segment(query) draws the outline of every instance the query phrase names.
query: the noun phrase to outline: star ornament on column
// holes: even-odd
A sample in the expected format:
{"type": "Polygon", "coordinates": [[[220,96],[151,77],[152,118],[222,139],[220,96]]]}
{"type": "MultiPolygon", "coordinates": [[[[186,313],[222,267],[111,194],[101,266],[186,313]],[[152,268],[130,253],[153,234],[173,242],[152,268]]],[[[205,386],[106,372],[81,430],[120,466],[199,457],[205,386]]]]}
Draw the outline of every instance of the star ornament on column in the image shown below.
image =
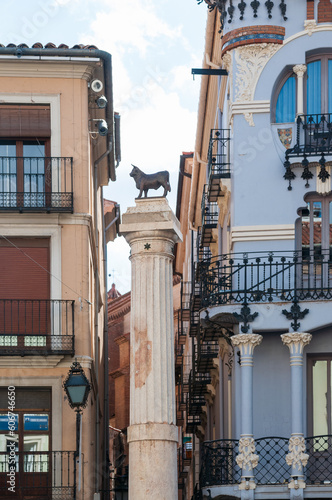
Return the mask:
{"type": "Polygon", "coordinates": [[[151,244],[147,243],[144,245],[144,249],[149,250],[151,248],[151,244]]]}

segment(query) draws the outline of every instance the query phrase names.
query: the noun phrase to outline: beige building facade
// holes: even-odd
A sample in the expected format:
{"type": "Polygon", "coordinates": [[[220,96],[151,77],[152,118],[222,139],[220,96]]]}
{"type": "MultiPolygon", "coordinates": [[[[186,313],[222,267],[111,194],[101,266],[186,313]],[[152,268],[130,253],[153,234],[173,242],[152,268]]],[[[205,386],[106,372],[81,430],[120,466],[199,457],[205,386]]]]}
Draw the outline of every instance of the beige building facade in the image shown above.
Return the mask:
{"type": "Polygon", "coordinates": [[[106,234],[114,239],[119,215],[116,204],[107,209],[107,228],[104,221],[103,185],[115,180],[115,169],[120,152],[115,146],[111,55],[94,47],[73,47],[35,44],[32,48],[11,46],[0,48],[0,253],[1,282],[0,287],[0,497],[6,499],[86,499],[107,498],[108,482],[107,321],[107,303],[105,289],[106,234]],[[91,385],[87,406],[83,411],[79,456],[75,462],[76,441],[75,412],[70,408],[62,386],[75,359],[81,364],[91,385]],[[12,481],[15,492],[7,489],[11,486],[12,481]],[[9,460],[14,457],[12,470],[9,460]]]}

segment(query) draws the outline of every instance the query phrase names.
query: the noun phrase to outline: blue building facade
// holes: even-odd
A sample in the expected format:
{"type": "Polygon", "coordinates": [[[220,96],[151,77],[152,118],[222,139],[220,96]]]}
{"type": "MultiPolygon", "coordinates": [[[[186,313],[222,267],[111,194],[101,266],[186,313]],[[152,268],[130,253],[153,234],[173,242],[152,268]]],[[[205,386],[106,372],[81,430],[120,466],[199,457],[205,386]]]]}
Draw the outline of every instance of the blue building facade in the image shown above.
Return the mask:
{"type": "Polygon", "coordinates": [[[191,366],[184,370],[182,383],[186,393],[185,432],[193,434],[193,458],[182,485],[183,498],[245,499],[332,498],[332,184],[332,3],[328,0],[299,0],[268,2],[206,1],[209,9],[203,67],[209,74],[202,77],[196,141],[190,182],[189,225],[193,235],[191,269],[184,277],[191,283],[189,332],[183,354],[191,357],[191,366]],[[190,496],[189,480],[196,489],[190,496]],[[218,74],[221,68],[227,70],[227,76],[218,74]]]}

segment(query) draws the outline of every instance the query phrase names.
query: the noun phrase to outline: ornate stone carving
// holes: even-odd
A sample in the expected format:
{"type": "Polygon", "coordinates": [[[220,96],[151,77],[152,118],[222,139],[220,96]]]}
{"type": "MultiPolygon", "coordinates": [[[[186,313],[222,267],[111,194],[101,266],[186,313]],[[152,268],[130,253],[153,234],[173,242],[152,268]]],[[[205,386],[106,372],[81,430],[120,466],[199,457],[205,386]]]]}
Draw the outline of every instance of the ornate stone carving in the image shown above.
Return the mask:
{"type": "Polygon", "coordinates": [[[241,469],[245,469],[246,471],[250,471],[258,465],[259,458],[257,454],[255,454],[255,443],[253,437],[241,437],[239,441],[239,454],[236,458],[236,462],[241,469]]]}
{"type": "Polygon", "coordinates": [[[308,333],[293,332],[293,333],[282,334],[281,337],[283,343],[289,347],[291,355],[303,355],[303,350],[305,346],[309,344],[312,338],[312,335],[308,333]]]}
{"type": "Polygon", "coordinates": [[[258,346],[262,342],[263,338],[261,335],[255,334],[238,334],[231,337],[232,344],[239,347],[241,352],[241,356],[248,356],[252,355],[255,347],[258,346]]]}
{"type": "Polygon", "coordinates": [[[305,30],[307,31],[309,36],[311,36],[314,30],[316,29],[317,25],[316,21],[315,19],[311,19],[309,20],[305,20],[304,25],[305,30]]]}
{"type": "Polygon", "coordinates": [[[294,472],[295,468],[300,472],[302,472],[302,467],[306,466],[309,458],[308,454],[304,453],[306,450],[305,445],[305,441],[303,436],[292,436],[289,441],[289,452],[286,456],[286,461],[287,465],[291,466],[294,472]]]}
{"type": "Polygon", "coordinates": [[[244,46],[234,49],[236,64],[237,62],[236,83],[236,91],[235,102],[239,102],[254,101],[254,94],[257,82],[265,65],[280,47],[279,44],[267,43],[244,46]]]}
{"type": "Polygon", "coordinates": [[[304,75],[307,70],[307,66],[304,64],[298,64],[300,65],[295,65],[293,68],[294,73],[298,76],[297,77],[303,78],[304,75]]]}

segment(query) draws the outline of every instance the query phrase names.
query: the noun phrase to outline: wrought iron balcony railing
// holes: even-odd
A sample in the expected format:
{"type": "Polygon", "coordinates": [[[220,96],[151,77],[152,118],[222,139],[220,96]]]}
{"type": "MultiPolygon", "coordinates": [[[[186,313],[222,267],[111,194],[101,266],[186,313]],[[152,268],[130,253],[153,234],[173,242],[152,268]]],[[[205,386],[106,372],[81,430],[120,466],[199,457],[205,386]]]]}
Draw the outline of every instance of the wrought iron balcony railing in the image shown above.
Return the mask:
{"type": "Polygon", "coordinates": [[[212,129],[210,133],[210,138],[208,154],[208,174],[209,178],[208,191],[208,195],[209,201],[215,202],[221,194],[220,183],[220,179],[230,178],[231,175],[230,170],[229,153],[230,133],[230,129],[212,129]]]}
{"type": "Polygon", "coordinates": [[[0,156],[0,211],[37,212],[73,212],[73,158],[69,157],[8,157],[0,156]]]}
{"type": "Polygon", "coordinates": [[[208,185],[204,185],[204,191],[202,197],[201,209],[202,217],[202,223],[201,242],[202,246],[207,246],[213,239],[212,230],[217,227],[219,212],[218,206],[216,202],[209,201],[208,185]]]}
{"type": "Polygon", "coordinates": [[[35,355],[58,354],[74,354],[74,301],[70,300],[40,300],[0,299],[0,355],[35,355]]]}
{"type": "Polygon", "coordinates": [[[9,460],[9,452],[0,452],[0,498],[8,498],[8,480],[10,467],[15,467],[15,493],[12,498],[28,498],[32,500],[43,500],[54,498],[65,500],[73,500],[75,497],[74,473],[75,465],[74,458],[75,452],[71,451],[35,452],[30,451],[26,452],[15,451],[15,466],[9,460]]]}
{"type": "MultiPolygon", "coordinates": [[[[320,170],[318,176],[323,183],[331,176],[326,169],[326,156],[332,155],[332,113],[326,113],[322,114],[299,115],[296,122],[296,144],[291,148],[286,150],[284,166],[286,170],[284,176],[285,179],[289,181],[289,189],[291,189],[291,181],[297,176],[291,168],[290,158],[302,158],[301,162],[303,169],[301,176],[306,182],[306,187],[310,187],[308,181],[313,178],[314,174],[310,169],[311,167],[308,158],[313,157],[320,157],[318,161],[320,166],[320,170]]],[[[316,168],[318,162],[315,162],[311,165],[316,168]]]]}
{"type": "MultiPolygon", "coordinates": [[[[241,470],[235,461],[238,452],[239,441],[230,439],[204,442],[201,449],[201,466],[200,479],[201,487],[235,484],[241,482],[241,470]]],[[[290,481],[291,469],[287,464],[285,458],[288,451],[288,439],[280,437],[268,437],[255,440],[256,453],[259,457],[258,466],[254,469],[255,483],[263,485],[286,484],[290,481]]],[[[307,484],[332,484],[332,435],[305,438],[306,446],[306,452],[310,456],[304,471],[304,476],[307,484]]]]}
{"type": "Polygon", "coordinates": [[[199,265],[199,279],[201,290],[202,307],[231,303],[268,302],[308,300],[332,300],[332,262],[328,251],[322,251],[319,256],[307,255],[303,259],[300,252],[285,252],[281,254],[277,252],[224,255],[203,261],[199,265]]]}

